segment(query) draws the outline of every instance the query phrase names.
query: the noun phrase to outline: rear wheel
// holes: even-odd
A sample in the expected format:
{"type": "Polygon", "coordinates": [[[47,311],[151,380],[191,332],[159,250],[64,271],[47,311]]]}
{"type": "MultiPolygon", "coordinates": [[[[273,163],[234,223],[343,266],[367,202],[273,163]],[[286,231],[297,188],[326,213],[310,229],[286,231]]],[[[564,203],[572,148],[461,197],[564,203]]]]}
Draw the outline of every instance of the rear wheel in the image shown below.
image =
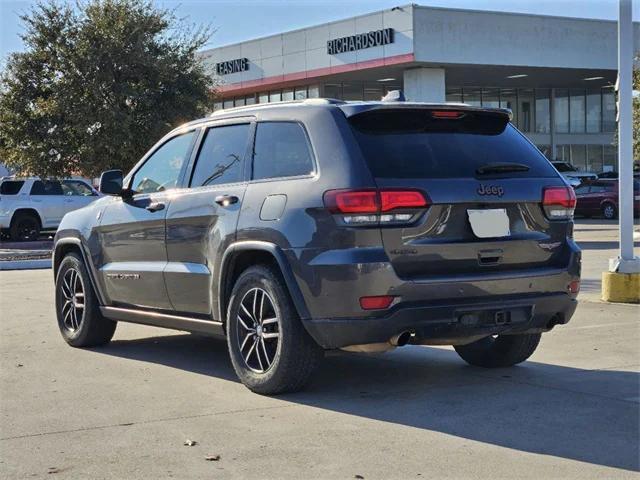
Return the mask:
{"type": "Polygon", "coordinates": [[[541,333],[535,334],[505,335],[490,336],[466,345],[460,345],[454,346],[457,353],[468,363],[475,366],[490,368],[509,367],[527,360],[535,352],[541,337],[541,333]]]}
{"type": "Polygon", "coordinates": [[[38,218],[35,214],[26,212],[20,213],[20,212],[15,215],[11,222],[10,231],[11,238],[16,241],[33,241],[38,239],[40,231],[40,222],[38,218]]]}
{"type": "Polygon", "coordinates": [[[107,344],[112,339],[117,323],[104,317],[100,313],[98,302],[89,279],[88,273],[79,255],[75,253],[70,253],[61,262],[56,278],[56,311],[59,329],[66,342],[75,347],[87,347],[107,344]]]}
{"type": "Polygon", "coordinates": [[[611,203],[605,203],[602,207],[602,213],[605,219],[613,220],[613,219],[617,218],[617,210],[615,206],[611,203]]]}
{"type": "Polygon", "coordinates": [[[302,325],[290,298],[285,284],[278,272],[268,266],[253,266],[242,272],[234,287],[229,304],[227,319],[227,339],[231,360],[235,371],[242,383],[254,392],[262,394],[274,394],[297,391],[305,386],[320,363],[323,356],[323,351],[308,334],[302,325]]]}

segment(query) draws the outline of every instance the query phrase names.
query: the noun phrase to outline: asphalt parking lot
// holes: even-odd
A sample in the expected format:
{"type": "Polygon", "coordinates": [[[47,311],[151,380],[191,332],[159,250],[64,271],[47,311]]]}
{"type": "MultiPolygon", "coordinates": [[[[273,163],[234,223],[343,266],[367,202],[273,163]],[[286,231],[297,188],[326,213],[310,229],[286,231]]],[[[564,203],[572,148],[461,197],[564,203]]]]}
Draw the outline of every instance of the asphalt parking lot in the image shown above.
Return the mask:
{"type": "Polygon", "coordinates": [[[381,355],[331,353],[308,391],[269,399],[251,393],[237,381],[228,360],[225,341],[148,327],[120,324],[111,345],[84,351],[68,347],[59,336],[52,304],[53,286],[50,270],[0,271],[0,478],[284,478],[638,478],[640,423],[640,306],[599,303],[599,277],[616,247],[616,225],[600,221],[578,221],[575,236],[584,248],[582,301],[572,322],[546,335],[530,361],[518,367],[491,371],[467,366],[450,348],[406,347],[381,355]],[[186,447],[186,439],[197,443],[186,447]]]}

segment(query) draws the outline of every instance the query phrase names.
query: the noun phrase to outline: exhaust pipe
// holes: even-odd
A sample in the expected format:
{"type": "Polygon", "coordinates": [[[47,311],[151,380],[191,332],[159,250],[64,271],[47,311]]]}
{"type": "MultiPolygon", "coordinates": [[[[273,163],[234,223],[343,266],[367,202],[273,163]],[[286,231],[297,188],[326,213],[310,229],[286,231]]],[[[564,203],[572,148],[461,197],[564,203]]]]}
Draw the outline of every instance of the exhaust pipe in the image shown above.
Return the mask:
{"type": "Polygon", "coordinates": [[[412,336],[411,332],[409,331],[405,331],[400,333],[393,336],[389,341],[390,344],[399,347],[404,346],[408,344],[412,336]]]}

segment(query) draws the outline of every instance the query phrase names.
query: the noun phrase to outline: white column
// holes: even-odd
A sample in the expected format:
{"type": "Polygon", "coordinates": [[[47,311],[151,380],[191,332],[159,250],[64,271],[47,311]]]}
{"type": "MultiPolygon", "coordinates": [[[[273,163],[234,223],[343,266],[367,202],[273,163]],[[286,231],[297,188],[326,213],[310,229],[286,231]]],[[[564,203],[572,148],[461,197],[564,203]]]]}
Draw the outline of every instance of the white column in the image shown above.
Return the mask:
{"type": "Polygon", "coordinates": [[[404,93],[407,101],[425,102],[438,103],[445,102],[445,70],[440,68],[420,68],[406,69],[403,74],[404,86],[404,93]]]}
{"type": "Polygon", "coordinates": [[[619,143],[618,147],[619,175],[619,219],[620,253],[619,257],[610,261],[610,271],[622,273],[640,273],[640,258],[634,257],[633,234],[633,199],[634,195],[633,186],[632,141],[632,65],[633,59],[632,4],[631,0],[620,0],[619,7],[618,36],[618,121],[619,143]]]}

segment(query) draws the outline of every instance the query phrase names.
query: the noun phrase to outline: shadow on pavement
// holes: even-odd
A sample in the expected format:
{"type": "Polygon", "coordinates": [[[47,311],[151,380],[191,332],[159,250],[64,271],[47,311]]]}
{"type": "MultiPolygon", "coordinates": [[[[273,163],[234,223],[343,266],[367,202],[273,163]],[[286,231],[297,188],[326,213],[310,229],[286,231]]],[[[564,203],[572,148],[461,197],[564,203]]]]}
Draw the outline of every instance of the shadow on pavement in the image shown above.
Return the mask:
{"type": "MultiPolygon", "coordinates": [[[[634,471],[639,470],[638,446],[640,418],[638,401],[640,378],[638,373],[609,370],[587,370],[533,362],[509,369],[487,370],[468,366],[450,349],[419,347],[406,347],[383,355],[329,353],[313,382],[305,392],[280,396],[281,400],[361,417],[433,431],[512,449],[634,471]]],[[[164,365],[237,382],[229,360],[225,341],[185,334],[132,340],[119,340],[97,350],[105,354],[164,365]]],[[[425,456],[429,456],[429,447],[425,444],[425,456]]]]}

